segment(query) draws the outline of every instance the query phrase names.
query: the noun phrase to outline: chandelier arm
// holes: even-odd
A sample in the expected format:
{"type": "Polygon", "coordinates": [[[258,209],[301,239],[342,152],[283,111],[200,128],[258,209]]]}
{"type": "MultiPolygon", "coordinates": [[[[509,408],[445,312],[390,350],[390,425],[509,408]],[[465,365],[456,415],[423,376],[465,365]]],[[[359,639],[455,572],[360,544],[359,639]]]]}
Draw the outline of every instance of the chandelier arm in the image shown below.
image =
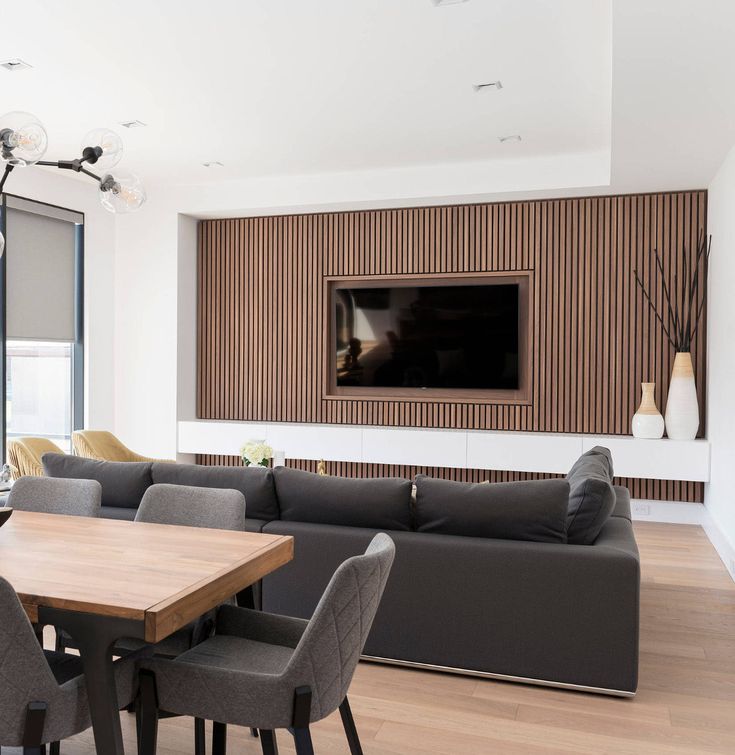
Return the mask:
{"type": "Polygon", "coordinates": [[[98,175],[87,169],[83,167],[80,167],[80,172],[81,172],[97,181],[101,181],[101,177],[98,175]]]}
{"type": "Polygon", "coordinates": [[[15,167],[13,164],[6,164],[4,172],[0,181],[0,193],[2,193],[4,185],[9,175],[15,167]]]}

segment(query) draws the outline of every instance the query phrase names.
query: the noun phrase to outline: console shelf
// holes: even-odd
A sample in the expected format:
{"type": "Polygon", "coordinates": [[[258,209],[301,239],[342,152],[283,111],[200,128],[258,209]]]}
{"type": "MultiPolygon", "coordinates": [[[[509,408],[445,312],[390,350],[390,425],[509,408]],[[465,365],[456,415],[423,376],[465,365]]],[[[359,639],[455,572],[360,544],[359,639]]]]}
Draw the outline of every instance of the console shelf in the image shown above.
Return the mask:
{"type": "Polygon", "coordinates": [[[633,478],[708,482],[710,469],[710,443],[705,439],[690,441],[642,440],[624,436],[432,429],[296,423],[265,423],[196,420],[178,422],[178,452],[184,454],[238,455],[243,442],[253,438],[264,439],[275,449],[284,451],[287,458],[373,463],[399,464],[528,472],[565,473],[582,453],[597,445],[609,447],[612,453],[616,475],[633,478]]]}

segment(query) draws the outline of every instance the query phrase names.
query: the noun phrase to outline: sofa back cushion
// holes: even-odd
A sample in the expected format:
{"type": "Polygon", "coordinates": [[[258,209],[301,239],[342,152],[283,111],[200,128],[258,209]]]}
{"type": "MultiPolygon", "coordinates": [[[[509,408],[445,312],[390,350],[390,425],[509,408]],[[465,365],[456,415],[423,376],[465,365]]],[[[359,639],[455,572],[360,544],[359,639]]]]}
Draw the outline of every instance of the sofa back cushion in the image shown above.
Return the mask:
{"type": "Polygon", "coordinates": [[[257,466],[241,467],[211,466],[186,464],[153,463],[153,483],[175,484],[188,486],[238,490],[245,496],[245,510],[247,518],[271,521],[279,518],[279,509],[274,486],[272,469],[257,466]]]}
{"type": "Polygon", "coordinates": [[[273,471],[282,520],[360,527],[388,530],[411,530],[411,495],[412,485],[409,480],[394,478],[378,478],[366,479],[325,476],[284,467],[278,467],[273,471]]]}
{"type": "Polygon", "coordinates": [[[566,541],[566,521],[569,492],[569,485],[566,480],[558,479],[494,483],[463,483],[417,475],[416,481],[416,498],[415,519],[417,531],[453,535],[489,538],[562,543],[566,541]]]}
{"type": "Polygon", "coordinates": [[[567,476],[570,487],[570,492],[567,519],[567,538],[569,543],[588,545],[594,543],[603,526],[614,510],[616,503],[616,495],[612,485],[613,473],[612,459],[609,449],[598,446],[583,454],[575,463],[567,476]]]}
{"type": "Polygon", "coordinates": [[[151,462],[121,462],[99,461],[65,454],[45,453],[42,458],[44,473],[50,477],[97,480],[102,485],[102,507],[126,508],[137,509],[145,491],[152,485],[151,462]]]}

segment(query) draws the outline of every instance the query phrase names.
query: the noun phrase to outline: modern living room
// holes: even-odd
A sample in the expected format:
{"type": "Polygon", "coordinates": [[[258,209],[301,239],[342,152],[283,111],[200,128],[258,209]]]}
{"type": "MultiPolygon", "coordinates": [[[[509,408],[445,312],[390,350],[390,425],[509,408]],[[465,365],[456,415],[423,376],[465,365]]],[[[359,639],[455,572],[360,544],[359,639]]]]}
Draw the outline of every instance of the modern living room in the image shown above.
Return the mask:
{"type": "Polygon", "coordinates": [[[321,0],[219,0],[213,4],[25,0],[0,12],[0,342],[4,351],[0,488],[0,737],[1,754],[335,753],[730,753],[735,751],[735,395],[732,391],[735,264],[735,6],[726,0],[321,0]]]}

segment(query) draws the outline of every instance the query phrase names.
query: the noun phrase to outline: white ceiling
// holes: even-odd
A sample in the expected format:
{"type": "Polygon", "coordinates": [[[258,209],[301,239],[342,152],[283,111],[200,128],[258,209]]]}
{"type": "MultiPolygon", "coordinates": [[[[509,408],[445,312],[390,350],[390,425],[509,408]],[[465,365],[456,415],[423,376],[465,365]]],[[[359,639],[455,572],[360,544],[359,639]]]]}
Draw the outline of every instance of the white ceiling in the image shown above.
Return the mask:
{"type": "Polygon", "coordinates": [[[32,70],[0,74],[1,110],[25,109],[38,115],[50,131],[50,156],[68,156],[78,150],[80,137],[91,128],[139,118],[148,128],[123,132],[130,166],[151,178],[169,177],[186,182],[549,155],[610,149],[610,13],[608,0],[480,0],[439,8],[430,0],[155,0],[41,2],[3,3],[0,31],[0,59],[19,57],[33,65],[32,70]],[[503,91],[475,92],[472,84],[502,79],[503,91]],[[497,137],[521,133],[523,142],[501,144],[497,137]],[[225,169],[205,169],[202,161],[223,161],[225,169]]]}
{"type": "Polygon", "coordinates": [[[735,0],[475,0],[437,9],[431,0],[132,0],[123,3],[96,0],[28,1],[3,5],[0,29],[0,59],[22,57],[34,69],[10,74],[0,70],[0,113],[20,108],[38,114],[50,133],[49,158],[73,156],[85,131],[100,125],[117,127],[126,142],[126,164],[149,182],[209,183],[266,176],[289,176],[354,171],[428,170],[430,166],[451,166],[459,187],[462,172],[473,176],[472,192],[486,182],[488,193],[544,188],[551,194],[560,164],[571,166],[558,187],[627,191],[705,187],[735,140],[735,0]],[[476,94],[472,84],[499,79],[503,90],[476,94]],[[129,132],[115,124],[136,117],[149,125],[129,132]],[[521,133],[521,143],[500,144],[498,136],[521,133]],[[203,168],[202,161],[221,160],[225,168],[203,168]]]}

